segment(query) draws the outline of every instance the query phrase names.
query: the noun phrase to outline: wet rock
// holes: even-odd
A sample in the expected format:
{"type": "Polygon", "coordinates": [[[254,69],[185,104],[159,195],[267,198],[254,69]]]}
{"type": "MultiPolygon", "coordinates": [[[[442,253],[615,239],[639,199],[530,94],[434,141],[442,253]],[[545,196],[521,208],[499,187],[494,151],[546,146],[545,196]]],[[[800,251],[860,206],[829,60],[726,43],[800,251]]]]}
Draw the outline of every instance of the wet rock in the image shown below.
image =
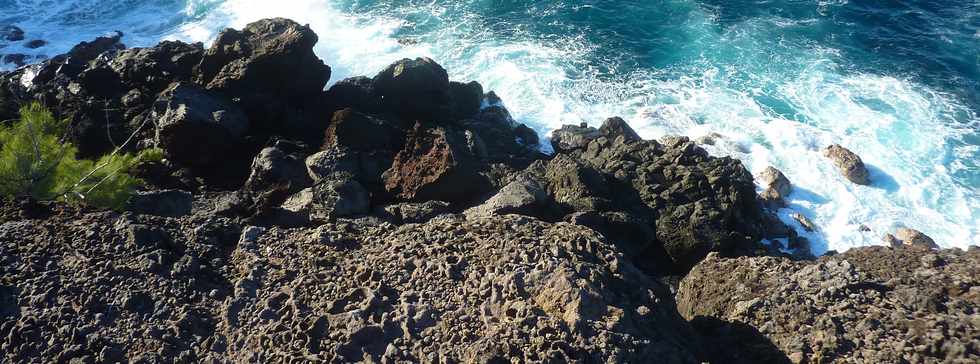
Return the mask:
{"type": "Polygon", "coordinates": [[[16,26],[12,25],[7,25],[0,27],[0,39],[11,42],[20,41],[24,39],[25,32],[20,28],[16,26]]]}
{"type": "Polygon", "coordinates": [[[465,134],[447,127],[428,126],[418,123],[408,135],[405,147],[397,154],[391,168],[383,174],[386,190],[401,199],[418,201],[435,200],[454,202],[469,201],[479,197],[487,190],[489,182],[481,173],[486,169],[486,164],[479,159],[474,152],[467,147],[467,138],[465,134]]]}
{"type": "Polygon", "coordinates": [[[917,230],[908,228],[898,228],[893,238],[905,245],[908,245],[924,247],[931,249],[941,249],[932,238],[917,230]]]}
{"type": "Polygon", "coordinates": [[[3,55],[2,59],[2,63],[6,63],[13,64],[18,67],[26,65],[27,59],[28,61],[28,56],[24,54],[6,54],[8,55],[3,55]]]}
{"type": "Polygon", "coordinates": [[[479,111],[469,118],[459,122],[462,126],[476,134],[483,143],[486,151],[486,159],[492,162],[506,163],[518,167],[523,168],[535,160],[546,158],[539,150],[539,142],[536,133],[525,125],[517,123],[503,106],[490,106],[479,111]]]}
{"type": "Polygon", "coordinates": [[[373,78],[373,86],[375,94],[381,98],[382,106],[387,110],[408,120],[443,120],[448,119],[450,82],[446,70],[430,58],[417,58],[415,59],[402,59],[390,65],[373,78]]]}
{"type": "Polygon", "coordinates": [[[715,145],[719,140],[724,139],[723,135],[716,133],[710,133],[700,137],[695,140],[696,143],[703,145],[715,145]]]}
{"type": "Polygon", "coordinates": [[[863,185],[869,185],[870,183],[868,170],[859,156],[847,149],[839,145],[835,144],[824,149],[823,155],[831,160],[840,171],[842,175],[850,181],[856,184],[863,185]]]}
{"type": "Polygon", "coordinates": [[[155,103],[152,117],[157,118],[156,141],[169,159],[189,166],[206,167],[224,161],[228,153],[232,151],[249,127],[249,122],[245,115],[237,106],[226,101],[219,96],[192,84],[180,82],[172,85],[162,93],[155,103]]]}
{"type": "Polygon", "coordinates": [[[796,221],[808,232],[812,232],[816,230],[816,226],[804,215],[797,213],[795,213],[790,216],[796,221]]]}
{"type": "Polygon", "coordinates": [[[603,135],[598,129],[588,126],[585,122],[578,126],[572,125],[564,125],[559,129],[552,132],[551,142],[554,150],[559,153],[567,153],[578,149],[582,149],[587,146],[589,142],[603,135]]]}
{"type": "Polygon", "coordinates": [[[43,47],[47,45],[48,44],[45,40],[36,39],[30,41],[25,44],[25,48],[31,49],[35,49],[43,47]]]}
{"type": "Polygon", "coordinates": [[[769,207],[774,208],[782,207],[786,204],[785,199],[791,191],[792,185],[782,172],[771,166],[762,171],[756,178],[764,190],[759,196],[769,207]]]}
{"type": "Polygon", "coordinates": [[[169,217],[178,217],[190,214],[192,209],[193,197],[189,192],[178,190],[162,190],[160,191],[139,191],[132,195],[126,205],[126,210],[141,214],[169,217]]]}

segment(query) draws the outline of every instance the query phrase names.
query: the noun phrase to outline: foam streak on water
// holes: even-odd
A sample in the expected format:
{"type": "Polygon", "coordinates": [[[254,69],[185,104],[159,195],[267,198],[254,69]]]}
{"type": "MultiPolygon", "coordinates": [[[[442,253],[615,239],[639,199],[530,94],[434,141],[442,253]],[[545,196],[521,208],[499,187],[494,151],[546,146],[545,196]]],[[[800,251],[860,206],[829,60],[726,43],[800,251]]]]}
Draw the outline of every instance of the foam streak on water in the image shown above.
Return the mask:
{"type": "MultiPolygon", "coordinates": [[[[864,35],[839,31],[835,20],[853,11],[848,1],[789,2],[771,13],[732,12],[730,5],[751,1],[730,2],[674,0],[647,2],[621,1],[516,1],[490,5],[473,1],[437,1],[299,0],[288,1],[214,0],[133,4],[138,11],[116,13],[114,20],[96,19],[78,34],[82,38],[107,30],[138,26],[129,42],[148,45],[162,38],[209,42],[223,27],[239,27],[263,17],[280,16],[310,24],[321,38],[316,51],[334,70],[334,81],[353,75],[371,75],[399,57],[431,56],[445,66],[456,80],[477,80],[500,95],[516,118],[546,135],[563,124],[585,122],[595,125],[608,116],[622,115],[647,139],[675,133],[696,137],[716,132],[725,136],[717,145],[705,147],[713,154],[737,156],[756,174],[770,164],[782,170],[796,187],[780,217],[795,227],[791,214],[802,213],[821,227],[818,232],[802,234],[814,241],[816,253],[881,243],[881,235],[902,225],[922,230],[947,248],[980,245],[980,122],[971,94],[962,91],[980,67],[972,71],[969,63],[953,63],[944,70],[965,67],[945,88],[937,82],[946,72],[926,77],[887,68],[905,63],[876,63],[889,55],[868,53],[867,65],[855,64],[864,35]],[[871,168],[872,187],[848,183],[820,153],[821,148],[838,142],[859,154],[871,168]],[[601,25],[625,12],[645,22],[634,26],[601,25]],[[418,45],[402,46],[398,38],[413,38],[418,45]],[[175,17],[146,15],[151,11],[179,14],[175,17]]],[[[35,20],[15,20],[26,29],[43,29],[63,9],[54,9],[35,20]]],[[[64,49],[77,38],[56,36],[54,29],[40,33],[63,41],[51,47],[64,49]]],[[[949,49],[980,45],[980,38],[971,34],[949,42],[970,42],[949,49]]],[[[46,2],[19,0],[28,7],[46,2]]]]}

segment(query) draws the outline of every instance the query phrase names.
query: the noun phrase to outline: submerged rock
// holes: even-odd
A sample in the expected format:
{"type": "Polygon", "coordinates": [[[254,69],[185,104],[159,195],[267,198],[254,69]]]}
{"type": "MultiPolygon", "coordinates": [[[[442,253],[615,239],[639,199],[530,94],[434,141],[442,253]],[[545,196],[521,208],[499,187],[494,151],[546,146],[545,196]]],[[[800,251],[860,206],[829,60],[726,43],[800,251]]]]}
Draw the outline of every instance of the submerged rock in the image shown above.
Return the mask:
{"type": "Polygon", "coordinates": [[[20,41],[24,39],[25,32],[20,28],[16,26],[12,25],[7,25],[0,27],[0,39],[11,42],[20,41]]]}
{"type": "Polygon", "coordinates": [[[835,144],[824,149],[823,153],[825,157],[829,158],[846,178],[853,183],[861,185],[869,185],[870,183],[868,170],[859,156],[847,149],[839,145],[835,144]]]}

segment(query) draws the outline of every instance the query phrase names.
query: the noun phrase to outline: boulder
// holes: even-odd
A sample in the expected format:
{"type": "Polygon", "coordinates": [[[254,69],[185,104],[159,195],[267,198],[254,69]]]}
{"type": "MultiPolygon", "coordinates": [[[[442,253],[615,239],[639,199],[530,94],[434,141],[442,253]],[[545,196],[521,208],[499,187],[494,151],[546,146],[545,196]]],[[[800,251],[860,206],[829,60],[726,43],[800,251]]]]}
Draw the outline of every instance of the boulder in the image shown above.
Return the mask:
{"type": "Polygon", "coordinates": [[[470,218],[489,216],[495,215],[516,214],[531,216],[542,218],[550,217],[555,212],[551,210],[551,200],[544,186],[536,179],[525,176],[521,176],[502,188],[499,192],[482,204],[466,210],[465,214],[470,218]]]}
{"type": "Polygon", "coordinates": [[[24,36],[25,32],[20,28],[16,26],[12,25],[6,25],[1,27],[0,28],[0,40],[11,42],[21,41],[25,38],[24,36]]]}
{"type": "Polygon", "coordinates": [[[312,185],[312,180],[308,174],[304,159],[296,155],[291,155],[278,147],[267,147],[260,151],[253,161],[249,177],[245,184],[246,188],[255,191],[263,190],[275,185],[286,186],[287,190],[294,192],[312,185]]]}
{"type": "Polygon", "coordinates": [[[401,203],[384,206],[377,209],[375,215],[394,224],[405,224],[424,223],[440,215],[446,214],[451,212],[451,207],[449,203],[441,201],[428,201],[420,203],[401,203]]]}
{"type": "Polygon", "coordinates": [[[940,248],[936,242],[932,238],[917,230],[908,228],[899,228],[894,235],[894,238],[902,244],[907,245],[918,246],[936,250],[940,248]]]}
{"type": "Polygon", "coordinates": [[[377,113],[381,111],[381,105],[380,100],[375,94],[373,81],[370,77],[358,76],[340,80],[330,87],[326,92],[324,98],[330,106],[328,109],[332,111],[350,108],[364,112],[371,113],[377,113]]]}
{"type": "Polygon", "coordinates": [[[125,86],[127,90],[137,89],[147,96],[155,95],[174,82],[181,81],[191,81],[194,68],[201,61],[204,52],[203,45],[199,43],[189,44],[178,41],[164,41],[153,47],[128,49],[119,51],[108,63],[108,67],[114,71],[125,86]]]}
{"type": "Polygon", "coordinates": [[[356,151],[368,151],[385,149],[395,151],[401,149],[405,136],[405,132],[391,122],[361,113],[349,108],[345,108],[334,113],[330,124],[325,132],[324,149],[336,146],[347,148],[356,151]]]}
{"type": "Polygon", "coordinates": [[[816,226],[805,216],[798,213],[794,213],[790,216],[796,221],[808,232],[812,232],[816,230],[816,226]]]}
{"type": "Polygon", "coordinates": [[[492,162],[504,163],[522,168],[534,161],[546,158],[539,150],[537,134],[525,125],[517,123],[503,106],[490,106],[479,111],[470,118],[459,121],[460,125],[474,132],[482,140],[486,150],[486,158],[492,162]]]}
{"type": "Polygon", "coordinates": [[[584,123],[578,126],[570,125],[565,125],[552,133],[552,145],[555,151],[559,153],[566,153],[583,149],[592,141],[601,137],[605,137],[611,140],[622,136],[624,141],[629,142],[639,141],[643,139],[630,127],[626,121],[618,117],[605,119],[599,129],[593,128],[584,123]]]}
{"type": "Polygon", "coordinates": [[[856,184],[863,185],[870,185],[869,173],[865,165],[859,156],[847,149],[839,145],[835,144],[824,149],[823,155],[831,160],[845,178],[856,184]]]}
{"type": "Polygon", "coordinates": [[[204,167],[221,162],[240,140],[249,128],[249,122],[244,113],[236,106],[211,92],[189,83],[181,82],[172,85],[160,95],[154,106],[152,117],[157,121],[156,142],[168,158],[185,165],[196,167],[204,167]]]}
{"type": "Polygon", "coordinates": [[[598,129],[588,126],[585,122],[578,126],[572,125],[564,125],[559,129],[552,132],[551,140],[552,146],[556,153],[565,153],[584,148],[593,140],[603,135],[598,129]]]}
{"type": "Polygon", "coordinates": [[[481,84],[475,81],[467,83],[454,82],[450,82],[448,91],[451,104],[451,110],[450,119],[455,121],[469,118],[480,112],[484,96],[484,90],[481,84]]]}
{"type": "Polygon", "coordinates": [[[276,18],[260,20],[250,24],[240,31],[228,29],[220,33],[210,48],[205,52],[197,70],[197,82],[232,99],[237,99],[249,117],[264,132],[279,134],[301,134],[315,128],[322,111],[318,109],[324,89],[332,71],[315,54],[313,48],[318,40],[317,35],[308,27],[287,19],[276,18]]]}
{"type": "Polygon", "coordinates": [[[380,97],[383,108],[388,111],[409,120],[417,120],[421,119],[442,121],[448,118],[450,98],[449,92],[450,86],[448,75],[445,69],[430,58],[418,58],[414,59],[402,59],[390,65],[373,78],[373,85],[375,94],[380,97]]]}
{"type": "Polygon", "coordinates": [[[609,209],[611,205],[609,187],[605,178],[600,172],[579,162],[573,158],[566,155],[561,154],[549,161],[544,171],[543,178],[546,182],[549,193],[558,204],[568,211],[599,211],[609,209]]]}
{"type": "Polygon", "coordinates": [[[477,157],[475,151],[468,147],[466,134],[448,127],[430,126],[417,123],[408,136],[404,148],[397,154],[391,168],[383,174],[386,190],[398,198],[410,201],[440,200],[455,203],[467,202],[482,196],[489,186],[489,181],[482,173],[487,169],[487,165],[477,157]]]}
{"type": "Polygon", "coordinates": [[[643,140],[631,127],[630,127],[626,121],[618,117],[613,117],[604,120],[598,131],[608,138],[613,139],[619,137],[623,137],[626,142],[643,140]]]}
{"type": "Polygon", "coordinates": [[[152,215],[170,217],[178,217],[190,214],[192,209],[193,197],[190,192],[179,190],[162,190],[158,191],[139,191],[133,194],[127,202],[125,209],[140,214],[152,215]]]}
{"type": "Polygon", "coordinates": [[[368,192],[358,182],[347,179],[333,179],[320,182],[310,188],[305,189],[290,197],[282,205],[282,209],[293,213],[300,214],[311,221],[320,222],[328,222],[339,218],[367,214],[370,210],[370,198],[368,192]]]}
{"type": "Polygon", "coordinates": [[[358,179],[361,177],[360,159],[358,154],[351,152],[344,148],[338,148],[334,147],[318,152],[306,158],[305,163],[308,174],[314,182],[319,182],[323,180],[332,178],[339,175],[341,176],[345,175],[358,179]]]}
{"type": "Polygon", "coordinates": [[[771,166],[762,171],[756,178],[764,191],[759,195],[767,206],[775,208],[785,206],[785,199],[791,191],[792,185],[782,172],[771,166]]]}
{"type": "Polygon", "coordinates": [[[29,41],[25,44],[25,48],[31,49],[35,49],[40,48],[45,46],[49,43],[48,42],[43,40],[37,39],[29,41]]]}

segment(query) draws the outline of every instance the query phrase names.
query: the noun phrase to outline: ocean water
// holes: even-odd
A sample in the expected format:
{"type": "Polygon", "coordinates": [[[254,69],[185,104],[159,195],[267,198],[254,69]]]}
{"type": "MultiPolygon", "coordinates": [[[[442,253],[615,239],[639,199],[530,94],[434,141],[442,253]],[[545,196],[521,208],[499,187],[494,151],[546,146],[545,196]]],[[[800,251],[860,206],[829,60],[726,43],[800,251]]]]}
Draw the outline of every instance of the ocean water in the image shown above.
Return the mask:
{"type": "Polygon", "coordinates": [[[595,125],[611,115],[623,116],[645,138],[677,133],[694,137],[717,133],[725,137],[709,150],[712,154],[737,156],[756,174],[771,165],[781,169],[795,185],[788,207],[778,214],[812,241],[816,253],[881,243],[881,235],[901,226],[922,230],[946,248],[980,244],[980,0],[619,0],[469,0],[385,1],[363,0],[0,0],[0,24],[17,24],[27,32],[28,40],[40,37],[51,44],[31,51],[19,43],[0,43],[0,53],[21,53],[42,57],[65,51],[73,44],[113,30],[122,30],[129,46],[149,46],[162,39],[209,42],[223,27],[239,27],[263,17],[284,16],[309,24],[321,37],[316,51],[334,70],[334,81],[352,75],[372,75],[391,62],[404,57],[430,56],[445,66],[454,80],[477,80],[500,95],[516,118],[546,135],[563,124],[586,122],[595,125]],[[870,167],[873,185],[861,187],[847,182],[820,153],[821,148],[836,142],[858,153],[870,167]],[[789,216],[800,213],[820,226],[817,232],[805,233],[789,216]]]}

